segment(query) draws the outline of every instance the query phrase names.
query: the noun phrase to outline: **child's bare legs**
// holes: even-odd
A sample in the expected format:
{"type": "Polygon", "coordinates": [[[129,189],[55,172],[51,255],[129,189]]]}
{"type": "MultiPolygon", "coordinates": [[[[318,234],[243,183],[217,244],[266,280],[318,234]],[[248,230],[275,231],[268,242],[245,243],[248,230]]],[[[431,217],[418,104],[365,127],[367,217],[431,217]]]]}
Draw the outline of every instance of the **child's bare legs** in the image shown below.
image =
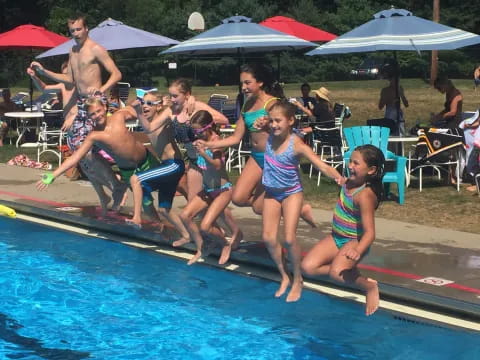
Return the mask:
{"type": "Polygon", "coordinates": [[[256,162],[251,156],[247,162],[240,176],[237,180],[236,185],[234,188],[232,196],[232,202],[237,206],[241,207],[252,206],[255,196],[255,194],[252,198],[252,194],[256,188],[259,182],[261,186],[262,170],[256,162]]]}
{"type": "MultiPolygon", "coordinates": [[[[186,183],[187,189],[186,187],[187,198],[188,202],[192,201],[201,190],[202,192],[202,186],[203,180],[202,173],[191,167],[189,167],[186,173],[186,183]]],[[[190,237],[184,237],[174,242],[173,242],[172,246],[177,247],[184,245],[190,242],[190,237]]],[[[185,186],[185,183],[181,180],[179,184],[181,188],[185,186]]]]}
{"type": "Polygon", "coordinates": [[[232,250],[236,250],[239,246],[240,242],[243,238],[243,233],[239,227],[233,216],[232,211],[227,207],[226,207],[221,215],[219,219],[222,219],[222,223],[223,221],[229,228],[232,234],[231,247],[232,250]]]}
{"type": "Polygon", "coordinates": [[[333,261],[330,270],[330,277],[339,282],[354,284],[362,289],[366,291],[366,315],[371,315],[376,311],[379,305],[379,293],[377,281],[361,276],[356,266],[358,262],[347,258],[345,254],[348,250],[356,247],[358,243],[355,241],[350,241],[341,248],[338,254],[333,261]]]}
{"type": "Polygon", "coordinates": [[[289,251],[289,255],[293,266],[293,280],[291,289],[286,299],[287,302],[294,302],[300,299],[302,290],[303,283],[301,271],[301,248],[296,239],[296,233],[303,201],[303,193],[299,192],[291,195],[284,199],[281,204],[284,221],[285,235],[285,244],[289,251]]]}
{"type": "Polygon", "coordinates": [[[279,297],[284,294],[290,282],[290,280],[285,268],[284,261],[283,263],[282,247],[277,238],[278,236],[278,229],[282,210],[281,203],[274,199],[269,197],[264,199],[263,222],[263,226],[262,237],[268,250],[280,273],[281,278],[280,287],[275,293],[275,297],[279,297]]]}
{"type": "Polygon", "coordinates": [[[159,207],[158,210],[159,215],[167,219],[170,223],[174,225],[175,229],[180,233],[181,239],[178,241],[185,239],[187,244],[190,240],[190,237],[189,233],[181,220],[179,215],[173,210],[171,208],[159,207]]]}
{"type": "Polygon", "coordinates": [[[193,220],[193,219],[197,214],[208,206],[207,202],[199,196],[195,196],[187,205],[180,214],[180,219],[186,229],[195,243],[197,248],[196,254],[188,261],[188,265],[195,263],[202,255],[203,240],[202,236],[198,227],[193,220]]]}
{"type": "Polygon", "coordinates": [[[302,271],[306,274],[311,275],[328,275],[330,272],[331,263],[339,251],[333,239],[332,235],[328,235],[317,243],[305,256],[301,264],[302,271]]]}
{"type": "Polygon", "coordinates": [[[206,234],[210,237],[217,238],[221,239],[224,245],[222,249],[221,255],[219,259],[219,264],[224,264],[228,261],[230,256],[232,243],[228,242],[225,238],[223,234],[217,226],[213,226],[218,217],[222,214],[230,202],[232,195],[232,188],[217,195],[210,204],[202,220],[200,227],[201,232],[206,234]]]}
{"type": "Polygon", "coordinates": [[[130,185],[132,190],[133,196],[133,204],[134,202],[133,210],[134,210],[132,219],[128,220],[133,223],[141,226],[141,213],[142,209],[143,191],[140,181],[136,175],[132,175],[130,178],[130,185]]]}

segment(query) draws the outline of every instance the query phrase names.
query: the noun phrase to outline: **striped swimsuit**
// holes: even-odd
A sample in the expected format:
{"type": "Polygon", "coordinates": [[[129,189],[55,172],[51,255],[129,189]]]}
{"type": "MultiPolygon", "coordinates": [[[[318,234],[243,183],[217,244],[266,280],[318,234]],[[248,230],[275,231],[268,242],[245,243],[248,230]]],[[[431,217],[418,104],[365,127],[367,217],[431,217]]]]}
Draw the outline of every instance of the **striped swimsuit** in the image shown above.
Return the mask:
{"type": "Polygon", "coordinates": [[[299,160],[294,153],[294,140],[296,135],[292,134],[290,137],[288,146],[286,150],[280,154],[276,154],[272,148],[271,144],[273,139],[272,135],[269,136],[266,146],[264,167],[262,181],[266,191],[266,195],[275,199],[281,201],[290,195],[303,191],[298,168],[299,160]]]}
{"type": "Polygon", "coordinates": [[[359,241],[364,232],[361,220],[361,216],[359,208],[354,204],[353,197],[365,188],[365,184],[358,188],[351,194],[348,193],[345,184],[341,190],[340,195],[334,210],[332,225],[332,235],[336,244],[339,249],[351,240],[359,241]]]}

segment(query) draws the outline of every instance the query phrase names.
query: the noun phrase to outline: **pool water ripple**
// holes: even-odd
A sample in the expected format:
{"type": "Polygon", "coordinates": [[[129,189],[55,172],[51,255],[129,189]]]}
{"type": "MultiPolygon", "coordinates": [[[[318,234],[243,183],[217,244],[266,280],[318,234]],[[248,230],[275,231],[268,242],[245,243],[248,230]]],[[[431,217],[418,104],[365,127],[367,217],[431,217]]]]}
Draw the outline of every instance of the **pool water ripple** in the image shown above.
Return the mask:
{"type": "Polygon", "coordinates": [[[112,242],[75,235],[9,219],[0,219],[0,271],[3,275],[0,281],[0,313],[4,314],[4,330],[0,332],[0,353],[7,358],[27,358],[68,359],[92,358],[101,359],[321,359],[467,359],[480,358],[477,334],[412,324],[395,320],[392,315],[380,311],[372,317],[363,317],[363,305],[333,298],[307,291],[298,303],[288,304],[271,296],[279,284],[255,278],[250,278],[199,265],[189,267],[184,262],[112,242]]]}

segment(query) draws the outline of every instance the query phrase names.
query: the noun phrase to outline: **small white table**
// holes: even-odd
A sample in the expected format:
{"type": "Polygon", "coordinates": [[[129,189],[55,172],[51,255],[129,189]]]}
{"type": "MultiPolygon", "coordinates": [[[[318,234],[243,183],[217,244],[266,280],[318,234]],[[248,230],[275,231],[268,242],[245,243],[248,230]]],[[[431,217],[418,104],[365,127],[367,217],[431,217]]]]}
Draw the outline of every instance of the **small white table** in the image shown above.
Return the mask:
{"type": "Polygon", "coordinates": [[[401,155],[404,156],[405,156],[405,143],[409,142],[410,143],[416,143],[418,140],[418,136],[390,136],[388,140],[389,143],[401,143],[401,155]]]}
{"type": "Polygon", "coordinates": [[[24,111],[26,112],[8,112],[3,115],[6,117],[12,118],[17,120],[17,131],[18,137],[16,143],[16,147],[19,147],[20,140],[21,140],[27,130],[34,128],[38,131],[40,127],[40,121],[44,116],[44,112],[30,112],[24,111]],[[29,124],[31,119],[36,119],[36,126],[34,127],[29,124]]]}

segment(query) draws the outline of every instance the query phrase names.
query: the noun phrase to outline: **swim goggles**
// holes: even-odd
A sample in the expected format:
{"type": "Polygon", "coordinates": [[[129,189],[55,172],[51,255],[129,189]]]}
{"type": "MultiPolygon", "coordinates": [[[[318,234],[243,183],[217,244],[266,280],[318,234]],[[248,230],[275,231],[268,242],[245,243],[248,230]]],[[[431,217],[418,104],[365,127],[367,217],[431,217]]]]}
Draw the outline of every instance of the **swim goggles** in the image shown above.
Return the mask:
{"type": "Polygon", "coordinates": [[[212,127],[215,124],[214,121],[211,121],[210,123],[203,127],[199,129],[193,129],[194,134],[197,135],[198,135],[204,132],[208,129],[212,127]]]}

